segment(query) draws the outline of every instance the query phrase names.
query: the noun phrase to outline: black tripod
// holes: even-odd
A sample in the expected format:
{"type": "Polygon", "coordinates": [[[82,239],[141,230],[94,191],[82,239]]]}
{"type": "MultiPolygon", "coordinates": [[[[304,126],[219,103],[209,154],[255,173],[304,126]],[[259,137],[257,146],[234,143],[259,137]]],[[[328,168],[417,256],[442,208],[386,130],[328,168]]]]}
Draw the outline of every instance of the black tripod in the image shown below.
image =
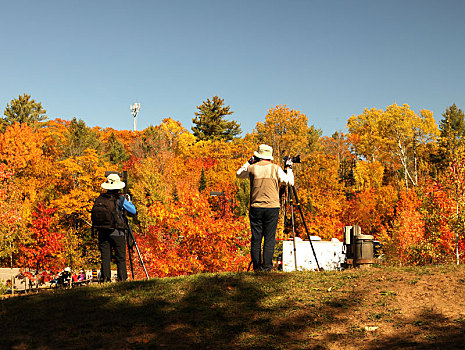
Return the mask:
{"type": "MultiPolygon", "coordinates": [[[[293,243],[294,259],[295,269],[297,272],[297,259],[295,239],[295,224],[294,205],[296,205],[298,209],[311,247],[315,260],[318,270],[322,270],[319,264],[309,232],[305,220],[298,196],[295,187],[292,185],[287,185],[284,189],[284,198],[285,200],[283,205],[284,213],[285,227],[287,219],[286,212],[287,205],[288,203],[290,208],[291,214],[291,219],[292,231],[293,243]],[[294,204],[294,199],[295,197],[296,204],[294,204]]],[[[249,271],[252,264],[252,260],[249,264],[247,271],[249,271]]]]}
{"type": "Polygon", "coordinates": [[[142,266],[146,275],[146,278],[149,279],[149,276],[144,263],[139,249],[136,241],[134,235],[130,226],[126,215],[124,215],[124,218],[128,228],[126,237],[127,239],[127,243],[129,258],[130,265],[132,276],[133,281],[134,279],[134,271],[132,258],[132,254],[134,250],[133,248],[135,247],[139,257],[142,266]]]}
{"type": "Polygon", "coordinates": [[[321,270],[318,261],[310,236],[305,220],[301,206],[298,197],[295,187],[292,185],[287,185],[285,189],[284,217],[286,222],[287,219],[286,214],[286,210],[287,204],[289,204],[291,213],[291,217],[292,233],[293,241],[294,259],[295,269],[297,272],[297,259],[295,239],[295,222],[294,209],[294,205],[296,205],[298,209],[311,247],[315,260],[318,270],[321,270]],[[294,199],[292,198],[296,198],[295,199],[296,204],[294,204],[294,199]]]}

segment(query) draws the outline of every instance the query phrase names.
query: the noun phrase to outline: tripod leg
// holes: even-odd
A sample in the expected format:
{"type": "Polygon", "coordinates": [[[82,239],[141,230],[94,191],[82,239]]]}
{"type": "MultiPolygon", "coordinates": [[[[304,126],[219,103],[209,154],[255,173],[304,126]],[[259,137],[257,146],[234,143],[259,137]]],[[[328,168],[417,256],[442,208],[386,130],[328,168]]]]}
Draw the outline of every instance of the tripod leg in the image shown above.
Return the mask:
{"type": "Polygon", "coordinates": [[[146,275],[146,278],[149,279],[149,276],[144,263],[138,247],[137,243],[134,238],[134,245],[136,248],[136,250],[138,254],[140,261],[146,275]]]}
{"type": "Polygon", "coordinates": [[[292,196],[292,192],[289,192],[289,200],[291,212],[291,218],[292,230],[293,244],[294,258],[295,268],[296,272],[298,270],[297,261],[296,245],[295,240],[295,230],[294,209],[293,201],[292,196]]]}
{"type": "Polygon", "coordinates": [[[296,203],[300,213],[304,227],[306,231],[311,247],[317,266],[318,270],[322,270],[321,269],[319,265],[317,257],[314,249],[313,244],[310,238],[309,232],[306,224],[301,206],[298,198],[297,193],[294,186],[292,186],[292,191],[296,200],[296,203]]]}
{"type": "Polygon", "coordinates": [[[129,257],[130,266],[132,275],[132,279],[134,280],[134,273],[132,257],[132,251],[129,240],[129,233],[126,238],[127,240],[127,245],[129,257]]]}
{"type": "Polygon", "coordinates": [[[135,246],[141,263],[147,278],[149,280],[149,276],[142,258],[141,254],[131,228],[128,221],[127,217],[125,217],[125,221],[127,225],[128,229],[127,230],[127,239],[128,249],[130,256],[130,262],[133,281],[134,279],[134,273],[132,259],[130,240],[132,240],[133,244],[133,246],[135,246]]]}

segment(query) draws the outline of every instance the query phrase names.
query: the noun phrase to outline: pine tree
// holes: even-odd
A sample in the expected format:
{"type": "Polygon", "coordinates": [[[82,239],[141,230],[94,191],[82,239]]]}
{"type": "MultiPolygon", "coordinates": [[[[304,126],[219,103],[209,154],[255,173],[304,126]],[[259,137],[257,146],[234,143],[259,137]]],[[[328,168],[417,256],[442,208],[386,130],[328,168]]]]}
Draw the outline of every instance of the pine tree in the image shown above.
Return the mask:
{"type": "Polygon", "coordinates": [[[86,125],[84,121],[80,119],[78,121],[75,116],[71,121],[69,127],[68,126],[67,142],[64,146],[64,157],[71,157],[82,156],[87,148],[91,148],[100,151],[101,147],[101,143],[96,132],[88,127],[86,125]]]}
{"type": "Polygon", "coordinates": [[[439,168],[443,169],[447,167],[454,156],[454,151],[458,149],[458,147],[464,143],[465,129],[465,115],[463,111],[454,104],[452,106],[448,107],[444,113],[442,114],[443,118],[439,123],[440,135],[438,143],[439,145],[439,156],[436,162],[439,163],[439,168]]]}
{"type": "Polygon", "coordinates": [[[111,163],[118,165],[123,163],[129,159],[129,157],[124,147],[123,143],[119,140],[118,139],[114,133],[115,132],[112,132],[109,138],[107,143],[106,150],[107,150],[106,155],[109,159],[111,163]]]}
{"type": "Polygon", "coordinates": [[[206,188],[207,187],[207,183],[204,169],[202,168],[201,174],[199,182],[199,188],[198,186],[199,192],[203,192],[206,188]]]}
{"type": "Polygon", "coordinates": [[[45,115],[46,111],[42,106],[41,102],[35,102],[34,98],[32,100],[30,95],[24,94],[15,99],[11,100],[11,105],[7,103],[7,107],[4,111],[4,117],[1,121],[1,125],[2,131],[8,126],[13,124],[16,122],[21,123],[19,124],[25,123],[32,127],[36,125],[36,123],[48,119],[45,115]]]}
{"type": "Polygon", "coordinates": [[[176,185],[173,190],[172,197],[173,197],[173,201],[176,203],[180,202],[179,201],[179,195],[178,190],[176,185]]]}
{"type": "Polygon", "coordinates": [[[217,140],[230,141],[242,132],[240,125],[235,121],[228,121],[224,119],[227,116],[233,114],[229,106],[224,106],[224,100],[215,95],[212,100],[208,99],[201,105],[197,107],[200,112],[195,112],[196,117],[192,119],[194,125],[192,129],[194,135],[198,141],[207,140],[217,140]]]}

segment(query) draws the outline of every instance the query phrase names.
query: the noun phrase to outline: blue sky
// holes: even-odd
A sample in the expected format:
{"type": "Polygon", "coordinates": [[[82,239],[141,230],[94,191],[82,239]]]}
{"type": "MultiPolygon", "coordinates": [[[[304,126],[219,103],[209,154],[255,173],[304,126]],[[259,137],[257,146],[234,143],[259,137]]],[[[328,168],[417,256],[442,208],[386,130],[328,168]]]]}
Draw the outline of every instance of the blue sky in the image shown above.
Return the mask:
{"type": "Polygon", "coordinates": [[[248,0],[85,1],[18,1],[3,1],[0,22],[0,106],[3,110],[10,101],[24,92],[41,102],[50,118],[81,118],[89,126],[111,127],[117,129],[133,129],[133,120],[129,107],[134,101],[141,104],[138,120],[138,129],[159,124],[165,116],[178,120],[190,131],[196,107],[216,95],[224,99],[234,113],[230,118],[239,122],[244,134],[253,130],[258,122],[263,122],[269,108],[284,104],[305,114],[313,125],[327,135],[345,128],[348,117],[362,113],[364,108],[384,108],[393,103],[410,105],[413,110],[430,109],[438,122],[447,107],[454,103],[465,110],[465,27],[463,23],[465,1],[392,0],[388,1],[364,0],[325,1],[301,0],[248,0]]]}

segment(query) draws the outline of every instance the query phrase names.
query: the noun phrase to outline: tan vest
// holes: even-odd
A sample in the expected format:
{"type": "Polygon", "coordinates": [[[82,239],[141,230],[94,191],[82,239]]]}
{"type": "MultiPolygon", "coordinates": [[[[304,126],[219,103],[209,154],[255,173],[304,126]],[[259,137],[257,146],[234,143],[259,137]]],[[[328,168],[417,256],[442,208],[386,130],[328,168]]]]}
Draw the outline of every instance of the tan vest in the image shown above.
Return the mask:
{"type": "Polygon", "coordinates": [[[279,166],[268,161],[263,161],[250,165],[248,169],[250,181],[250,207],[267,208],[280,208],[279,195],[279,185],[278,172],[279,166]]]}

